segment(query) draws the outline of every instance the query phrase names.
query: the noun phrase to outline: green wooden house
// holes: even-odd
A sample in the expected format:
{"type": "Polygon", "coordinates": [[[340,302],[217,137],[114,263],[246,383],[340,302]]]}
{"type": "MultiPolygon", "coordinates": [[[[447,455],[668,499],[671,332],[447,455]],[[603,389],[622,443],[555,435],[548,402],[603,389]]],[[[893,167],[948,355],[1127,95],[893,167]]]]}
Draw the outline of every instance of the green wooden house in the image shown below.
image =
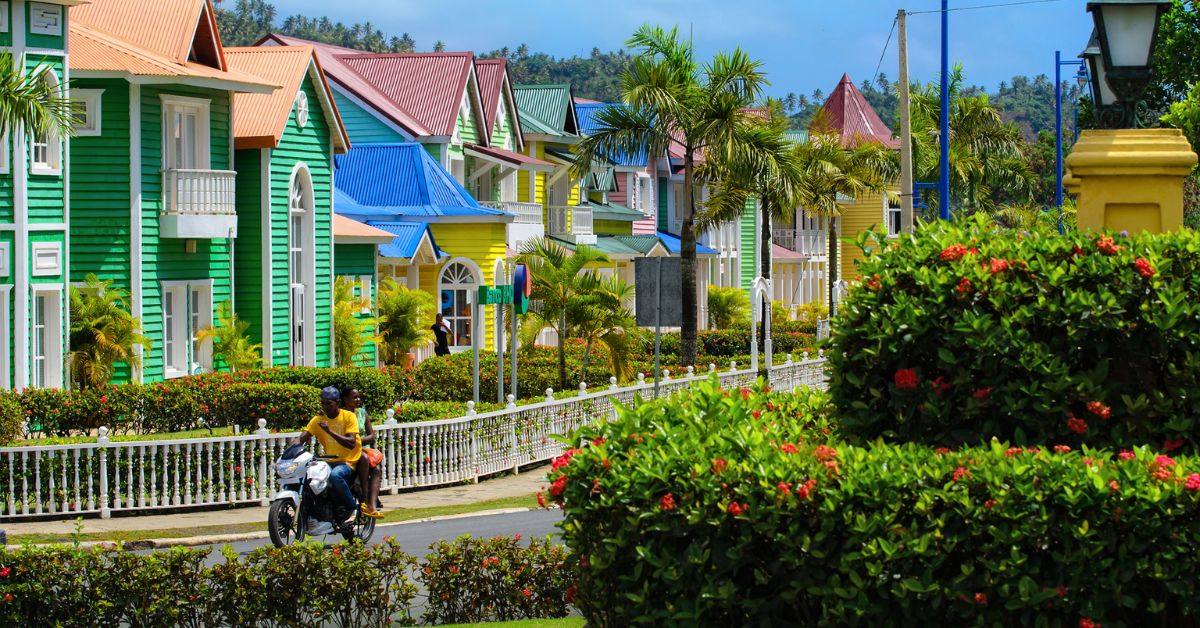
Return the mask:
{"type": "Polygon", "coordinates": [[[235,92],[272,93],[278,85],[228,68],[210,0],[101,0],[72,9],[70,36],[72,90],[81,103],[81,127],[70,148],[69,232],[69,281],[80,282],[90,272],[132,292],[131,309],[153,346],[142,355],[142,369],[118,374],[118,379],[156,381],[219,368],[210,346],[197,340],[197,331],[212,324],[221,303],[236,303],[233,275],[239,224],[236,208],[232,106],[235,92]]]}
{"type": "Polygon", "coordinates": [[[236,269],[234,285],[238,315],[249,322],[253,341],[261,343],[264,365],[331,366],[333,362],[332,310],[334,237],[332,227],[334,177],[333,154],[347,152],[350,143],[323,72],[311,46],[230,48],[224,51],[231,69],[282,87],[271,94],[237,93],[233,103],[238,237],[235,248],[236,269]]]}

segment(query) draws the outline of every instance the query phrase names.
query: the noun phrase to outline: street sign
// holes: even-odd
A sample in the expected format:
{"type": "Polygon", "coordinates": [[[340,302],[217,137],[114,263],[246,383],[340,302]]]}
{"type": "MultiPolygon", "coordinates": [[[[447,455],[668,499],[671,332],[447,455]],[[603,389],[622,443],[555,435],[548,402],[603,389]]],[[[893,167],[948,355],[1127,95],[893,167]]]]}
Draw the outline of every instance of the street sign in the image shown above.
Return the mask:
{"type": "Polygon", "coordinates": [[[527,313],[529,308],[529,298],[532,292],[532,278],[525,264],[517,264],[514,270],[514,289],[512,302],[517,312],[521,314],[527,313]]]}
{"type": "Polygon", "coordinates": [[[679,258],[655,257],[634,258],[635,267],[636,305],[636,322],[638,326],[653,327],[657,324],[663,327],[682,327],[681,261],[679,258]],[[659,280],[659,264],[661,264],[661,284],[659,280]]]}
{"type": "Polygon", "coordinates": [[[496,287],[483,286],[479,287],[479,305],[489,305],[508,304],[513,303],[513,286],[509,285],[494,286],[496,287]]]}

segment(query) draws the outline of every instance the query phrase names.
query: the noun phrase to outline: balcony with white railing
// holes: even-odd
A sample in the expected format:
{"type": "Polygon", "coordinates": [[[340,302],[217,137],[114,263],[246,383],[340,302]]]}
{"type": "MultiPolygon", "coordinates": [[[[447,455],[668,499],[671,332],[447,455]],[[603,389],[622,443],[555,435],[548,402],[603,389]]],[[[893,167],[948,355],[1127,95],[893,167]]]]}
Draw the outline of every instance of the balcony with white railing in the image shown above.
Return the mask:
{"type": "Polygon", "coordinates": [[[534,203],[507,201],[477,201],[480,206],[503,211],[516,215],[515,224],[538,225],[543,225],[543,206],[538,203],[534,203]]]}
{"type": "Polygon", "coordinates": [[[787,229],[783,230],[776,229],[772,231],[772,239],[775,244],[792,251],[814,258],[825,258],[828,253],[827,231],[806,229],[802,230],[787,229]]]}
{"type": "Polygon", "coordinates": [[[189,169],[172,169],[162,171],[163,207],[159,217],[160,238],[211,239],[236,237],[237,217],[236,210],[235,187],[236,172],[232,171],[189,169]]]}
{"type": "Polygon", "coordinates": [[[592,208],[587,206],[551,206],[549,210],[550,224],[550,235],[570,240],[580,244],[594,244],[598,240],[594,234],[592,208]]]}

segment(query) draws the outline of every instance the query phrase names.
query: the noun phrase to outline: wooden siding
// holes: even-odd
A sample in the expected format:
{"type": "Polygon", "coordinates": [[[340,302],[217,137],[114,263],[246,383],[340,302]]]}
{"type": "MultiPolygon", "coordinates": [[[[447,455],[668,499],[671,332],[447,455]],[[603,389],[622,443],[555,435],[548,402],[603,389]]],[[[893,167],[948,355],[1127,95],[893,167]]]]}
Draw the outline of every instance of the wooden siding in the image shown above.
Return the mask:
{"type": "MultiPolygon", "coordinates": [[[[236,187],[236,203],[238,218],[238,235],[235,246],[235,309],[241,319],[249,323],[248,334],[254,343],[261,343],[267,351],[264,340],[263,317],[263,269],[262,188],[261,165],[263,149],[247,149],[235,151],[236,187]]],[[[264,355],[264,365],[271,364],[268,356],[264,355]]],[[[315,112],[310,109],[310,117],[315,112]]]]}
{"type": "MultiPolygon", "coordinates": [[[[478,266],[484,285],[493,285],[495,264],[497,259],[502,259],[506,257],[505,223],[432,223],[430,227],[438,246],[453,258],[464,257],[473,261],[478,266]]],[[[439,302],[438,281],[442,266],[421,266],[420,275],[420,288],[434,295],[435,302],[439,302]]],[[[493,341],[493,308],[485,308],[485,339],[483,349],[491,348],[493,341]]]]}
{"type": "MultiPolygon", "coordinates": [[[[375,311],[377,300],[378,278],[375,272],[376,244],[334,244],[334,277],[345,277],[357,283],[362,276],[371,276],[370,294],[366,295],[371,311],[375,311]]],[[[354,364],[362,366],[374,366],[376,362],[376,347],[374,341],[368,340],[366,345],[354,358],[354,364]]],[[[371,313],[355,315],[359,319],[371,318],[371,313]]],[[[366,336],[374,336],[374,330],[368,330],[366,336]]]]}
{"type": "MultiPolygon", "coordinates": [[[[65,221],[64,206],[64,174],[52,175],[42,175],[30,173],[27,180],[26,192],[27,196],[28,217],[30,224],[61,224],[65,221]]],[[[40,66],[50,66],[62,82],[63,78],[63,57],[51,56],[34,56],[28,55],[25,64],[27,70],[32,70],[40,66]]],[[[62,165],[62,173],[68,172],[68,166],[65,161],[67,139],[61,139],[61,153],[64,157],[62,165]]],[[[48,48],[61,47],[61,41],[57,46],[53,45],[43,46],[48,48]]],[[[27,166],[31,166],[32,162],[27,153],[27,166]]]]}
{"type": "Polygon", "coordinates": [[[593,230],[594,234],[615,235],[632,235],[632,229],[633,223],[628,221],[617,220],[594,219],[593,230]]]}
{"type": "MultiPolygon", "coordinates": [[[[333,89],[334,98],[347,133],[350,138],[351,144],[390,143],[407,141],[402,135],[362,107],[352,101],[336,89],[333,89]]],[[[318,108],[310,106],[310,112],[318,108]]],[[[309,101],[315,103],[320,101],[309,101]]]]}
{"type": "Polygon", "coordinates": [[[668,231],[670,216],[670,209],[668,201],[669,192],[671,184],[669,178],[663,177],[658,178],[658,188],[657,192],[658,206],[656,229],[660,231],[668,231]]]}
{"type": "Polygon", "coordinates": [[[862,233],[878,227],[883,224],[883,197],[877,193],[863,197],[843,206],[840,222],[840,242],[839,277],[850,282],[858,276],[857,262],[865,257],[862,251],[853,241],[862,233]]]}
{"type": "Polygon", "coordinates": [[[123,80],[100,80],[76,79],[72,85],[78,89],[103,89],[100,111],[102,135],[73,137],[70,163],[71,281],[80,282],[89,273],[95,272],[100,278],[114,280],[116,286],[131,290],[130,245],[130,145],[129,84],[123,80]]]}
{"type": "Polygon", "coordinates": [[[0,136],[0,151],[3,151],[6,157],[5,162],[10,165],[10,174],[0,174],[0,224],[12,224],[15,219],[14,187],[12,173],[13,156],[11,148],[12,144],[10,135],[0,136]]]}
{"type": "Polygon", "coordinates": [[[229,239],[197,240],[195,253],[186,253],[184,239],[159,239],[158,217],[163,205],[162,174],[162,104],[159,96],[167,94],[210,100],[210,168],[216,170],[230,170],[230,92],[181,86],[164,87],[144,85],[142,91],[141,131],[142,243],[143,280],[142,285],[143,323],[144,333],[155,343],[145,358],[143,372],[146,381],[162,380],[164,372],[163,340],[162,281],[199,281],[211,279],[213,284],[212,301],[214,312],[221,303],[231,300],[232,283],[229,239]]]}

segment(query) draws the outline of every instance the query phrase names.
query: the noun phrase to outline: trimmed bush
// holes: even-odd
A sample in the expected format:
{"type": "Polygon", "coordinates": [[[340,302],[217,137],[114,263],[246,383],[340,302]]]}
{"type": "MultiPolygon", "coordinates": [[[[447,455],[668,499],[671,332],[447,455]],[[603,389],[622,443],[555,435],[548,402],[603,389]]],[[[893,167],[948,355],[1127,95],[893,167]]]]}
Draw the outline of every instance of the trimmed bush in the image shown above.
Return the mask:
{"type": "Polygon", "coordinates": [[[17,440],[22,437],[22,425],[25,417],[19,402],[12,395],[0,394],[0,445],[8,444],[17,440]]]}
{"type": "Polygon", "coordinates": [[[258,429],[258,419],[266,419],[269,429],[286,430],[297,430],[303,428],[311,418],[320,412],[321,404],[319,389],[309,386],[282,384],[232,384],[221,388],[210,405],[212,422],[217,425],[239,425],[244,431],[258,429]]]}
{"type": "Polygon", "coordinates": [[[1111,625],[1194,625],[1200,612],[1200,552],[1200,459],[1163,457],[1145,448],[1112,456],[1105,451],[1010,447],[999,443],[956,451],[877,443],[865,449],[828,442],[825,398],[818,394],[783,395],[721,390],[711,383],[670,400],[621,410],[616,421],[580,430],[581,450],[571,450],[552,465],[550,494],[564,504],[563,536],[581,573],[575,602],[592,625],[1018,625],[1077,626],[1084,620],[1111,625]]]}
{"type": "Polygon", "coordinates": [[[228,383],[287,384],[308,386],[319,389],[332,385],[340,390],[353,387],[358,390],[363,398],[366,409],[372,413],[384,412],[396,399],[393,394],[394,386],[391,376],[379,369],[366,367],[323,368],[319,367],[276,367],[226,373],[213,373],[183,379],[217,384],[228,383]]]}
{"type": "Polygon", "coordinates": [[[428,624],[450,624],[565,617],[568,612],[568,593],[574,578],[566,564],[566,553],[563,547],[545,540],[531,539],[526,546],[518,534],[512,537],[474,538],[468,535],[451,542],[440,541],[431,546],[418,577],[429,593],[423,621],[428,624]]]}
{"type": "Polygon", "coordinates": [[[996,230],[981,219],[958,224],[942,222],[924,227],[901,245],[880,240],[859,267],[864,280],[852,287],[833,326],[830,391],[847,435],[863,440],[878,438],[939,444],[979,443],[993,436],[1023,444],[1069,443],[1106,447],[1143,443],[1181,451],[1196,451],[1200,420],[1194,401],[1200,391],[1200,265],[1200,233],[1186,230],[1163,234],[1122,237],[1114,233],[1022,234],[996,230]]]}

